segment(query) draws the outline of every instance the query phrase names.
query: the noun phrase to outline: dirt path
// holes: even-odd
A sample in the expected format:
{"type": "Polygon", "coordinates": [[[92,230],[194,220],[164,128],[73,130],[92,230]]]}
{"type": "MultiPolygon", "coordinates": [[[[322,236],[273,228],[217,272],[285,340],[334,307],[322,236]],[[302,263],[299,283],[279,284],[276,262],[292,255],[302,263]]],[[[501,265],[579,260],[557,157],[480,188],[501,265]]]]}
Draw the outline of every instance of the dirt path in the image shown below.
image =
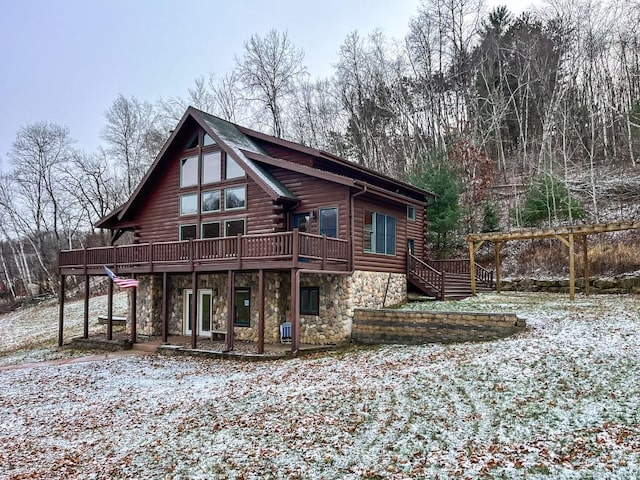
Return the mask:
{"type": "Polygon", "coordinates": [[[139,350],[125,350],[127,351],[107,352],[101,354],[71,358],[64,358],[53,360],[4,366],[0,367],[0,372],[41,367],[65,365],[70,364],[94,362],[125,357],[147,355],[151,353],[151,352],[139,350]]]}

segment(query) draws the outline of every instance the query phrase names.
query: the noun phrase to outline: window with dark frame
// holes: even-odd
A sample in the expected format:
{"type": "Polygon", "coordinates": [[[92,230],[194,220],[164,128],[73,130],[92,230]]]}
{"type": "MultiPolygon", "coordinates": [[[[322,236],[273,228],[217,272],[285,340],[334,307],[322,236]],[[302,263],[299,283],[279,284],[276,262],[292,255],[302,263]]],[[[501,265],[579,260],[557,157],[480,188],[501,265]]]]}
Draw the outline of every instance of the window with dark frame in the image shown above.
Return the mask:
{"type": "Polygon", "coordinates": [[[206,191],[202,192],[201,197],[201,213],[205,213],[216,212],[221,210],[221,194],[220,190],[214,190],[210,191],[206,191]]]}
{"type": "Polygon", "coordinates": [[[416,210],[415,206],[409,205],[407,205],[407,219],[411,221],[415,221],[416,219],[416,210]]]}
{"type": "Polygon", "coordinates": [[[180,160],[180,187],[182,188],[194,186],[197,186],[198,182],[198,156],[191,156],[180,160]]]}
{"type": "Polygon", "coordinates": [[[196,192],[191,194],[181,195],[180,198],[180,216],[189,215],[194,215],[198,213],[198,204],[197,199],[198,197],[196,192]]]}
{"type": "Polygon", "coordinates": [[[213,152],[203,154],[202,159],[202,176],[201,183],[206,184],[220,182],[222,178],[222,152],[218,150],[213,152]]]}
{"type": "Polygon", "coordinates": [[[368,253],[373,253],[389,255],[395,255],[396,251],[396,218],[392,216],[376,212],[364,211],[364,224],[363,233],[364,251],[368,253]]]}
{"type": "Polygon", "coordinates": [[[224,189],[225,201],[225,210],[241,209],[246,208],[246,186],[241,186],[237,187],[233,187],[224,189]]]}
{"type": "Polygon", "coordinates": [[[338,216],[338,210],[336,207],[324,208],[319,209],[319,235],[327,235],[327,237],[332,237],[337,238],[338,228],[337,230],[338,216]]]}
{"type": "Polygon", "coordinates": [[[180,241],[185,240],[195,239],[197,234],[197,224],[188,224],[186,225],[180,225],[179,234],[180,241]]]}
{"type": "Polygon", "coordinates": [[[208,222],[201,224],[201,238],[216,238],[220,237],[220,222],[208,222]]]}
{"type": "Polygon", "coordinates": [[[300,287],[300,315],[312,315],[319,316],[319,287],[300,287]]]}
{"type": "Polygon", "coordinates": [[[245,219],[241,219],[237,220],[225,220],[225,236],[230,237],[235,236],[239,234],[245,234],[245,219]]]}

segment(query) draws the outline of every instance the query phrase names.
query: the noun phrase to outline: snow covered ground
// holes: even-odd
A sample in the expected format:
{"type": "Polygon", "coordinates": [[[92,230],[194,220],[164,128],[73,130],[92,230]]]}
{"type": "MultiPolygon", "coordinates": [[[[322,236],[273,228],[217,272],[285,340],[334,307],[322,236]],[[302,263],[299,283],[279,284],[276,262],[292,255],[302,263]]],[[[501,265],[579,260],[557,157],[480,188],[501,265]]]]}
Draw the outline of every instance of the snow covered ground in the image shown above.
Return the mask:
{"type": "Polygon", "coordinates": [[[417,308],[478,311],[483,310],[515,311],[528,321],[526,332],[506,339],[482,343],[362,348],[298,359],[258,363],[150,356],[119,358],[88,363],[33,367],[0,372],[0,479],[50,478],[279,479],[547,478],[640,479],[640,321],[640,298],[629,296],[580,297],[571,304],[565,295],[501,294],[458,302],[420,304],[417,308]]]}

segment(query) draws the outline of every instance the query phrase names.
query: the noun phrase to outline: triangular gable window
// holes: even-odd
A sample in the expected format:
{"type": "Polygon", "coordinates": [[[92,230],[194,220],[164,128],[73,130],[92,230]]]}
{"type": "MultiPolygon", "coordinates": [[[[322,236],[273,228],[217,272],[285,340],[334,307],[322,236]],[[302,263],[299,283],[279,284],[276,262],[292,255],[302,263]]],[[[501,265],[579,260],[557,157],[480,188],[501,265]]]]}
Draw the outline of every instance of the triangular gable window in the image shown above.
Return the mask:
{"type": "Polygon", "coordinates": [[[185,147],[185,149],[190,149],[198,147],[198,142],[199,136],[198,132],[196,132],[187,143],[185,147]]]}
{"type": "Polygon", "coordinates": [[[204,147],[211,146],[216,144],[215,140],[209,135],[206,133],[204,133],[204,138],[203,145],[204,147]]]}

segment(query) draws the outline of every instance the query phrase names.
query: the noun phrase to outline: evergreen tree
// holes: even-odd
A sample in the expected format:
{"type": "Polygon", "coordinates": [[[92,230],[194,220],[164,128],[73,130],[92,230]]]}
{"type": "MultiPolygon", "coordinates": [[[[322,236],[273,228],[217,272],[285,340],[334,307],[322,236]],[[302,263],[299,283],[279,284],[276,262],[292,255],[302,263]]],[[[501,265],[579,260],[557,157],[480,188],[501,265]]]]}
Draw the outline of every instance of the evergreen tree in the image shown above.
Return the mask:
{"type": "Polygon", "coordinates": [[[463,189],[459,177],[459,173],[453,166],[448,163],[444,152],[440,152],[422,162],[418,171],[410,176],[410,182],[417,186],[435,194],[435,200],[427,206],[427,238],[434,245],[438,256],[445,257],[451,246],[455,244],[455,233],[459,231],[462,214],[459,201],[463,189]]]}
{"type": "Polygon", "coordinates": [[[521,223],[526,226],[536,226],[547,220],[550,225],[560,220],[566,220],[579,219],[584,217],[584,212],[580,207],[576,199],[572,197],[566,185],[553,175],[548,174],[544,174],[533,181],[529,186],[526,192],[523,205],[519,212],[521,223]]]}

